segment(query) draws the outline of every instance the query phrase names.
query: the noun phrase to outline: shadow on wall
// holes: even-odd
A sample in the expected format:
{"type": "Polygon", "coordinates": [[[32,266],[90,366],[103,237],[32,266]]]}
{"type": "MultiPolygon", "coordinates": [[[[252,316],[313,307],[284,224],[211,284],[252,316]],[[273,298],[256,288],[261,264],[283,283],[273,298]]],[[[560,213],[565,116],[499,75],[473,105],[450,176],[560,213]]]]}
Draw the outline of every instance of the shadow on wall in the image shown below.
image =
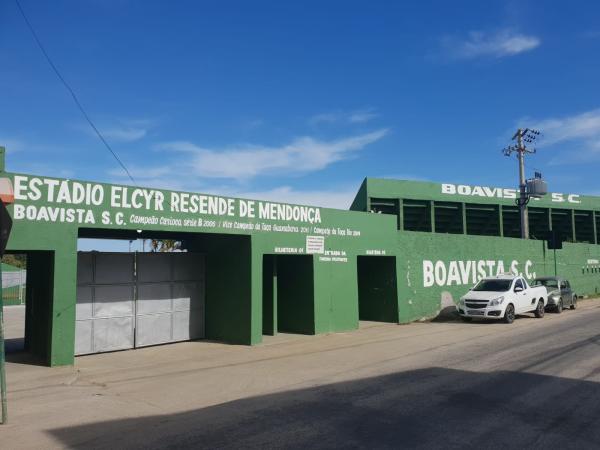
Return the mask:
{"type": "Polygon", "coordinates": [[[353,448],[489,448],[600,448],[600,383],[518,372],[478,373],[440,368],[430,368],[250,398],[177,414],[109,421],[51,430],[51,434],[68,447],[121,448],[353,448]]]}

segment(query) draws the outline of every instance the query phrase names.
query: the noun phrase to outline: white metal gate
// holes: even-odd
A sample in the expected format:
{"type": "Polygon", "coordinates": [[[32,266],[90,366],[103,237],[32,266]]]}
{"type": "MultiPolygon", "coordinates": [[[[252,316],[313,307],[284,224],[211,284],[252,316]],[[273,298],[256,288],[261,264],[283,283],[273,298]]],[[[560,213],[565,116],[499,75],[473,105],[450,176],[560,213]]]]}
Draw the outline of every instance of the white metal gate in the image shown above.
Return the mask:
{"type": "Polygon", "coordinates": [[[204,255],[195,253],[139,253],[137,259],[136,347],[201,338],[204,336],[204,255]]]}
{"type": "Polygon", "coordinates": [[[204,255],[195,253],[115,253],[79,252],[78,258],[75,355],[89,354],[200,338],[204,337],[204,255]]]}

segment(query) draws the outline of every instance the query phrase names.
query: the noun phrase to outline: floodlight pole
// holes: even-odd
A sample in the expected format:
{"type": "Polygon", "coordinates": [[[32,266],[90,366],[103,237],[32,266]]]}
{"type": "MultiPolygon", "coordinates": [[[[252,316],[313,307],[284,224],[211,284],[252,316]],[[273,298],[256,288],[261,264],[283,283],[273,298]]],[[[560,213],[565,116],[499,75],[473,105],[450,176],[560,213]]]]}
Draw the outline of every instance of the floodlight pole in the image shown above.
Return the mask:
{"type": "Polygon", "coordinates": [[[529,225],[528,221],[527,208],[526,206],[528,202],[527,190],[525,176],[525,169],[524,162],[525,148],[522,141],[524,132],[519,128],[513,138],[517,137],[517,148],[519,167],[519,204],[520,212],[521,234],[522,239],[529,239],[529,225]]]}

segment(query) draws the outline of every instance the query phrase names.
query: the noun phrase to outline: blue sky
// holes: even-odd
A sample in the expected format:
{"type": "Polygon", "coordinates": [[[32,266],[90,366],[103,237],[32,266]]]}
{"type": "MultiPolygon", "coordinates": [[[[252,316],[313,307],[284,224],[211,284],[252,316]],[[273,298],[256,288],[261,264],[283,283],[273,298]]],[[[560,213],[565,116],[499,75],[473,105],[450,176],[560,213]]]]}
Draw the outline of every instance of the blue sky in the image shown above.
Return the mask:
{"type": "MultiPolygon", "coordinates": [[[[503,157],[501,151],[519,125],[537,127],[544,133],[536,154],[528,159],[528,175],[537,169],[544,174],[552,191],[600,194],[597,172],[600,161],[600,5],[593,2],[474,1],[438,2],[309,1],[295,2],[234,1],[172,2],[114,0],[46,1],[20,0],[48,52],[101,131],[141,185],[244,196],[346,208],[365,175],[512,187],[517,183],[516,159],[503,157]]],[[[8,170],[113,182],[128,182],[121,169],[93,133],[43,58],[12,0],[0,4],[0,144],[8,147],[8,170]]]]}

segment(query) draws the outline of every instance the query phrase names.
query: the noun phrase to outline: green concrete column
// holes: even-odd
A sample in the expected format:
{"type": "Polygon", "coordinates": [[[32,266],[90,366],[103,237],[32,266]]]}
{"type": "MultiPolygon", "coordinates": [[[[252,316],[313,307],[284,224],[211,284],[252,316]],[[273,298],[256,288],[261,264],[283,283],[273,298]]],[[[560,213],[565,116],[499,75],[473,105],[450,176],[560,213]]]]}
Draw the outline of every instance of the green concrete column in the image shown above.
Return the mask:
{"type": "Polygon", "coordinates": [[[52,302],[50,312],[51,325],[50,330],[50,343],[49,362],[50,366],[65,365],[72,365],[74,361],[75,327],[76,313],[76,289],[77,267],[77,251],[58,251],[54,253],[54,279],[52,293],[52,302]]]}
{"type": "Polygon", "coordinates": [[[404,230],[403,215],[403,199],[398,199],[398,229],[400,230],[404,230]]]}
{"type": "Polygon", "coordinates": [[[277,256],[273,257],[272,278],[272,327],[274,335],[278,333],[278,286],[277,263],[277,256]]]}
{"type": "Polygon", "coordinates": [[[596,244],[600,243],[598,241],[598,233],[596,221],[596,215],[599,214],[595,211],[592,211],[592,219],[593,229],[594,243],[596,244]]]}
{"type": "Polygon", "coordinates": [[[502,237],[504,237],[503,228],[503,209],[502,205],[498,205],[499,211],[498,218],[499,216],[499,235],[502,237]]]}
{"type": "Polygon", "coordinates": [[[250,281],[251,286],[250,291],[250,311],[251,321],[249,343],[252,345],[259,344],[262,340],[264,329],[264,324],[265,316],[263,300],[265,285],[264,287],[263,273],[265,266],[262,252],[257,250],[259,244],[253,235],[251,242],[251,246],[253,250],[251,254],[250,281]]]}

